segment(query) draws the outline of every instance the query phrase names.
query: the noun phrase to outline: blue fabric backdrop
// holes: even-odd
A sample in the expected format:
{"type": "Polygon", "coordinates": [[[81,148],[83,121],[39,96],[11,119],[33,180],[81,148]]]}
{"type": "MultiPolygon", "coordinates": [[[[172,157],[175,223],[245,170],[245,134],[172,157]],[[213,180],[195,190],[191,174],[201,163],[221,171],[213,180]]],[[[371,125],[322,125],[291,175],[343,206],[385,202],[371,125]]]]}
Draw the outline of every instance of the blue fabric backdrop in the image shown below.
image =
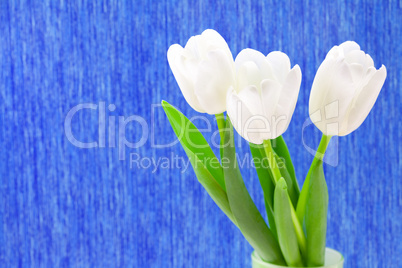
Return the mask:
{"type": "MultiPolygon", "coordinates": [[[[293,64],[299,64],[303,74],[303,82],[293,120],[284,136],[290,148],[299,181],[303,181],[312,158],[303,146],[301,135],[302,125],[308,117],[308,96],[316,70],[330,48],[346,40],[356,40],[373,58],[377,68],[384,64],[389,72],[383,89],[370,115],[361,127],[350,136],[339,138],[338,167],[325,166],[330,197],[328,246],[341,251],[346,259],[346,267],[402,267],[401,129],[401,79],[402,1],[383,1],[268,1],[260,2],[247,0],[231,1],[90,1],[70,3],[66,1],[0,1],[0,122],[1,126],[0,139],[0,266],[9,267],[250,267],[251,248],[241,234],[221,212],[198,183],[191,168],[183,172],[180,167],[158,169],[130,167],[129,154],[134,153],[141,157],[186,156],[179,144],[168,148],[154,149],[150,139],[140,148],[126,148],[126,161],[119,160],[118,145],[85,149],[77,148],[65,137],[64,120],[69,110],[80,103],[92,103],[98,105],[96,110],[87,110],[77,113],[72,122],[74,136],[81,141],[98,141],[98,115],[100,102],[116,105],[114,111],[107,110],[107,116],[123,116],[139,115],[151,124],[152,117],[158,122],[153,132],[158,144],[174,141],[174,135],[163,112],[158,107],[153,114],[151,104],[158,104],[164,99],[176,105],[189,117],[197,115],[184,100],[165,59],[167,48],[175,42],[184,45],[189,37],[209,28],[217,29],[227,41],[234,55],[247,46],[265,53],[278,49],[288,54],[293,64]]],[[[262,195],[255,172],[250,169],[242,169],[248,189],[263,212],[262,195]]],[[[141,124],[133,122],[126,127],[126,138],[137,142],[141,136],[141,124]]],[[[308,146],[317,147],[320,133],[311,125],[304,133],[308,146]]],[[[243,141],[239,154],[249,151],[243,141]]],[[[106,141],[112,132],[106,131],[106,141]]],[[[204,126],[200,119],[196,124],[204,126]]]]}

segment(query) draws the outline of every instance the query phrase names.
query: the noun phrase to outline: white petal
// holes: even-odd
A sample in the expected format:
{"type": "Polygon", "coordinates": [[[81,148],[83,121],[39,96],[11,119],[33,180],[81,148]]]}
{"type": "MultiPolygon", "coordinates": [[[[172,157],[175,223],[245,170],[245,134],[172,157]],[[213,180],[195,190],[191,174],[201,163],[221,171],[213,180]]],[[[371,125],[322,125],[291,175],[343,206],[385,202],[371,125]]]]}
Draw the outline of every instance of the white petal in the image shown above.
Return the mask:
{"type": "MultiPolygon", "coordinates": [[[[233,89],[228,91],[227,98],[227,113],[230,118],[233,125],[237,132],[244,138],[248,141],[257,144],[261,144],[263,141],[259,132],[260,129],[264,127],[260,120],[255,120],[256,117],[259,118],[259,116],[254,114],[250,111],[245,103],[237,94],[233,89]]],[[[254,101],[256,105],[261,105],[258,97],[254,101]]]]}
{"type": "Polygon", "coordinates": [[[187,58],[192,58],[197,59],[200,61],[208,57],[208,52],[212,50],[220,49],[224,50],[227,56],[233,58],[233,57],[227,44],[223,37],[216,31],[211,29],[207,29],[200,35],[192,36],[188,41],[185,47],[185,54],[187,58]]]}
{"type": "Polygon", "coordinates": [[[174,44],[170,46],[167,53],[167,58],[170,66],[176,67],[176,60],[181,58],[182,56],[183,58],[183,48],[178,44],[174,44]]]}
{"type": "Polygon", "coordinates": [[[328,53],[327,52],[326,59],[328,58],[337,59],[337,58],[342,56],[343,58],[343,51],[339,46],[336,46],[332,47],[328,53]]]}
{"type": "Polygon", "coordinates": [[[279,51],[275,51],[270,53],[269,53],[266,58],[274,71],[276,75],[279,82],[283,83],[286,77],[289,72],[291,67],[289,57],[284,53],[279,51]]]}
{"type": "Polygon", "coordinates": [[[201,59],[201,56],[199,52],[199,45],[197,44],[198,42],[199,36],[191,36],[184,47],[184,54],[186,58],[192,58],[201,59]]]}
{"type": "Polygon", "coordinates": [[[195,77],[193,73],[194,71],[186,65],[187,59],[183,56],[184,50],[180,45],[174,43],[169,49],[167,55],[168,61],[171,69],[175,77],[181,91],[184,97],[191,107],[195,110],[202,113],[205,112],[201,107],[199,103],[197,98],[194,93],[194,87],[195,77]]]}
{"type": "MultiPolygon", "coordinates": [[[[377,71],[375,68],[376,67],[369,67],[362,75],[362,77],[358,80],[355,81],[355,92],[351,105],[354,104],[354,103],[362,91],[370,81],[374,75],[377,71]]],[[[351,109],[349,108],[348,108],[349,110],[351,109]]],[[[347,130],[345,129],[344,129],[345,131],[347,130]]]]}
{"type": "Polygon", "coordinates": [[[241,90],[238,94],[239,97],[247,107],[249,111],[253,114],[263,114],[262,106],[261,103],[261,99],[259,91],[256,86],[252,85],[250,85],[241,90]]]}
{"type": "Polygon", "coordinates": [[[344,54],[345,55],[346,55],[350,52],[354,50],[360,50],[360,47],[356,42],[352,41],[347,41],[343,43],[338,46],[343,50],[344,54]]]}
{"type": "Polygon", "coordinates": [[[233,125],[237,132],[240,132],[241,129],[242,115],[238,110],[240,109],[239,106],[240,104],[241,106],[241,102],[235,91],[233,87],[232,87],[228,90],[226,100],[227,111],[227,114],[230,118],[233,125]]]}
{"type": "Polygon", "coordinates": [[[235,84],[234,75],[234,65],[233,60],[226,55],[225,51],[218,49],[220,50],[209,51],[207,60],[202,61],[199,66],[195,84],[195,94],[198,98],[200,104],[208,114],[218,114],[226,111],[226,95],[229,88],[235,84]]]}
{"type": "MultiPolygon", "coordinates": [[[[281,107],[287,111],[291,109],[293,114],[294,107],[297,101],[301,83],[301,76],[302,76],[300,68],[298,65],[295,65],[291,71],[290,71],[285,80],[285,83],[283,84],[278,103],[278,106],[281,107]]],[[[289,113],[285,115],[289,116],[289,113]]],[[[291,118],[291,113],[290,116],[291,118]]]]}
{"type": "Polygon", "coordinates": [[[249,85],[255,85],[259,89],[260,84],[263,79],[276,79],[276,76],[266,58],[263,54],[258,51],[251,49],[245,49],[240,52],[236,58],[235,62],[237,73],[237,79],[239,88],[241,89],[249,85]]]}
{"type": "Polygon", "coordinates": [[[206,29],[201,35],[202,38],[205,43],[209,45],[207,46],[211,49],[212,49],[211,46],[214,48],[219,49],[229,49],[229,48],[225,40],[219,33],[212,29],[206,29]]]}
{"type": "Polygon", "coordinates": [[[280,83],[275,80],[274,80],[267,79],[262,81],[261,86],[261,94],[262,104],[265,116],[270,119],[274,114],[276,108],[281,94],[282,86],[280,83]]]}
{"type": "Polygon", "coordinates": [[[319,122],[314,122],[317,127],[325,134],[330,135],[327,131],[329,124],[338,123],[340,128],[350,104],[354,97],[356,89],[352,77],[348,64],[343,59],[337,60],[330,58],[326,58],[319,68],[315,77],[310,95],[309,106],[309,112],[310,116],[318,112],[320,115],[322,120],[319,122]],[[334,117],[334,115],[326,116],[325,111],[328,106],[333,107],[335,104],[338,108],[338,116],[334,117]]]}
{"type": "Polygon", "coordinates": [[[267,118],[263,115],[253,115],[255,116],[251,117],[246,121],[245,121],[243,134],[245,139],[253,143],[258,144],[262,144],[264,140],[277,138],[276,137],[278,136],[274,136],[271,129],[271,123],[268,118],[267,118]]]}
{"type": "Polygon", "coordinates": [[[324,100],[329,90],[328,84],[331,77],[331,68],[337,63],[336,59],[332,58],[326,58],[321,64],[318,69],[314,79],[312,87],[310,92],[309,103],[309,114],[311,115],[322,108],[324,100]]]}
{"type": "Polygon", "coordinates": [[[355,93],[354,99],[356,99],[360,93],[363,88],[368,84],[374,75],[377,71],[375,68],[376,67],[369,67],[365,72],[363,75],[362,79],[360,79],[360,82],[356,85],[359,87],[356,87],[357,89],[355,93]]]}
{"type": "Polygon", "coordinates": [[[282,86],[278,81],[266,79],[261,84],[261,88],[262,88],[261,92],[262,104],[264,111],[264,117],[269,124],[269,131],[261,133],[261,138],[265,140],[268,139],[273,139],[283,134],[286,129],[287,122],[286,121],[286,116],[282,114],[278,116],[276,112],[278,109],[278,102],[281,94],[282,86]]]}
{"type": "Polygon", "coordinates": [[[356,63],[361,65],[365,68],[367,68],[366,65],[366,55],[363,51],[359,50],[353,50],[345,55],[345,59],[349,64],[356,63]]]}
{"type": "Polygon", "coordinates": [[[325,60],[321,65],[318,70],[314,80],[310,96],[310,114],[318,110],[323,108],[327,105],[337,101],[339,102],[340,106],[347,107],[353,98],[355,92],[354,83],[348,64],[343,60],[339,60],[335,61],[331,60],[325,60]]]}
{"type": "Polygon", "coordinates": [[[366,86],[362,89],[348,115],[348,127],[346,132],[339,134],[342,136],[346,135],[352,132],[358,128],[364,121],[368,115],[375,103],[385,81],[387,72],[384,64],[373,76],[366,86]]]}
{"type": "Polygon", "coordinates": [[[250,85],[258,86],[260,83],[262,79],[261,73],[258,67],[255,62],[251,61],[247,61],[237,67],[237,73],[236,71],[237,81],[237,85],[239,89],[240,90],[250,85]]]}
{"type": "Polygon", "coordinates": [[[278,104],[275,111],[275,117],[277,120],[276,129],[277,133],[281,133],[278,136],[284,133],[288,127],[292,117],[297,101],[301,83],[301,72],[300,68],[297,64],[290,72],[286,78],[285,83],[282,88],[279,99],[278,104]]]}
{"type": "Polygon", "coordinates": [[[248,49],[243,49],[236,57],[235,61],[236,67],[241,67],[244,63],[252,61],[253,62],[260,68],[261,65],[265,64],[265,56],[260,52],[256,50],[247,48],[248,49]]]}
{"type": "Polygon", "coordinates": [[[350,71],[354,82],[357,83],[361,82],[366,73],[364,68],[361,64],[355,63],[351,63],[353,64],[349,64],[350,71]]]}
{"type": "Polygon", "coordinates": [[[369,67],[374,67],[374,62],[370,55],[366,54],[366,66],[369,67]]]}

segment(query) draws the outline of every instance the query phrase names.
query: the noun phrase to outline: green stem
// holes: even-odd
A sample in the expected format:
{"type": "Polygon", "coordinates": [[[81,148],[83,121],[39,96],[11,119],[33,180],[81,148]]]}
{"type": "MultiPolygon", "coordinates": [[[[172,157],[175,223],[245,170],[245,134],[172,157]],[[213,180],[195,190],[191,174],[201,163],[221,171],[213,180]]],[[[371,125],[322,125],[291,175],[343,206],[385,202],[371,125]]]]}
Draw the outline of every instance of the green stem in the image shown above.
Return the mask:
{"type": "Polygon", "coordinates": [[[273,150],[270,140],[264,140],[264,142],[263,142],[266,155],[268,158],[268,162],[272,172],[273,178],[274,176],[274,183],[276,184],[277,182],[282,176],[280,172],[280,170],[275,159],[275,153],[273,150]]]}
{"type": "Polygon", "coordinates": [[[332,136],[327,136],[323,134],[319,145],[315,156],[313,160],[307,175],[301,192],[299,198],[297,206],[297,216],[300,222],[303,222],[305,213],[307,197],[308,196],[310,180],[310,176],[313,169],[317,164],[320,161],[322,161],[329,143],[332,136]]]}
{"type": "Polygon", "coordinates": [[[296,235],[298,243],[299,246],[303,257],[307,256],[307,242],[306,237],[303,230],[302,226],[298,218],[294,207],[288,194],[291,210],[291,216],[294,228],[295,228],[296,235]]]}
{"type": "Polygon", "coordinates": [[[220,150],[220,154],[221,160],[223,157],[223,147],[225,132],[224,133],[226,124],[225,118],[223,113],[220,114],[216,114],[215,116],[217,121],[218,129],[220,136],[220,144],[219,148],[220,150]]]}
{"type": "Polygon", "coordinates": [[[224,138],[224,133],[223,131],[225,127],[225,118],[223,113],[219,114],[216,114],[215,116],[217,121],[218,129],[220,134],[221,142],[221,144],[224,138]]]}
{"type": "MultiPolygon", "coordinates": [[[[305,235],[302,226],[297,217],[297,215],[290,198],[288,194],[290,208],[291,206],[291,216],[293,224],[293,225],[295,229],[297,240],[303,256],[306,256],[307,248],[307,243],[305,235]]],[[[277,164],[272,146],[270,140],[264,140],[264,142],[263,142],[266,155],[268,157],[268,161],[274,178],[274,182],[276,185],[276,183],[282,176],[279,168],[277,164]]]]}
{"type": "MultiPolygon", "coordinates": [[[[330,140],[332,136],[327,136],[323,134],[319,145],[315,156],[312,164],[316,165],[318,161],[323,159],[327,148],[329,144],[330,140]]],[[[310,168],[309,172],[311,172],[312,169],[310,168]]]]}

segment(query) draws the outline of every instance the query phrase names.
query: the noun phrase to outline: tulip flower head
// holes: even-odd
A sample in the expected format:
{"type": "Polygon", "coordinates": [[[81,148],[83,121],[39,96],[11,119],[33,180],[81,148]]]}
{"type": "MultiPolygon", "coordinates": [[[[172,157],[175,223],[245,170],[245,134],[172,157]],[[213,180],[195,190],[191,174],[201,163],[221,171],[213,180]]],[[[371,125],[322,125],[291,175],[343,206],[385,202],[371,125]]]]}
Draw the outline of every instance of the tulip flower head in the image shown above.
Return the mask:
{"type": "Polygon", "coordinates": [[[319,68],[315,77],[310,95],[309,106],[309,113],[312,121],[325,135],[334,136],[332,135],[344,136],[356,130],[363,122],[368,115],[374,104],[384,83],[386,76],[386,69],[384,65],[378,70],[374,67],[374,63],[371,57],[363,52],[357,43],[351,41],[347,41],[338,46],[334,46],[328,53],[325,59],[319,68]]]}
{"type": "Polygon", "coordinates": [[[227,101],[227,112],[231,120],[234,127],[239,134],[248,141],[257,144],[262,144],[264,140],[274,139],[283,134],[287,129],[294,111],[297,100],[301,82],[301,72],[300,68],[297,64],[291,69],[290,61],[287,55],[278,51],[272,52],[265,56],[261,53],[252,49],[245,49],[240,52],[235,61],[236,71],[236,87],[232,87],[228,92],[227,101]]]}
{"type": "Polygon", "coordinates": [[[234,63],[232,54],[226,42],[220,34],[213,30],[207,29],[200,35],[191,37],[184,48],[177,44],[170,46],[167,56],[169,64],[184,97],[191,107],[198,112],[212,114],[219,114],[226,111],[226,94],[228,90],[234,83],[234,63]]]}

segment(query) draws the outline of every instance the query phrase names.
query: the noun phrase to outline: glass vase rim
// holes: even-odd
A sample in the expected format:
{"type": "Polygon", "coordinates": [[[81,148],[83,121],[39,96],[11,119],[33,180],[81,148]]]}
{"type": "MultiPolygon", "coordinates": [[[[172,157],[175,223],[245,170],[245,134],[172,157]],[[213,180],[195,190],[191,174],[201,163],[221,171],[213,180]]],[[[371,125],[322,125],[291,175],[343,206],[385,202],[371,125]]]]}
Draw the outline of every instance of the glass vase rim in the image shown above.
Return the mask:
{"type": "Polygon", "coordinates": [[[338,265],[344,262],[344,258],[342,254],[338,251],[334,249],[326,247],[326,254],[329,253],[335,254],[338,255],[338,259],[336,262],[325,264],[324,266],[308,267],[301,267],[283,266],[266,262],[261,259],[256,251],[253,251],[251,255],[252,257],[252,262],[255,262],[261,265],[269,265],[269,268],[282,268],[286,267],[291,268],[326,268],[339,267],[336,265],[338,265]]]}

